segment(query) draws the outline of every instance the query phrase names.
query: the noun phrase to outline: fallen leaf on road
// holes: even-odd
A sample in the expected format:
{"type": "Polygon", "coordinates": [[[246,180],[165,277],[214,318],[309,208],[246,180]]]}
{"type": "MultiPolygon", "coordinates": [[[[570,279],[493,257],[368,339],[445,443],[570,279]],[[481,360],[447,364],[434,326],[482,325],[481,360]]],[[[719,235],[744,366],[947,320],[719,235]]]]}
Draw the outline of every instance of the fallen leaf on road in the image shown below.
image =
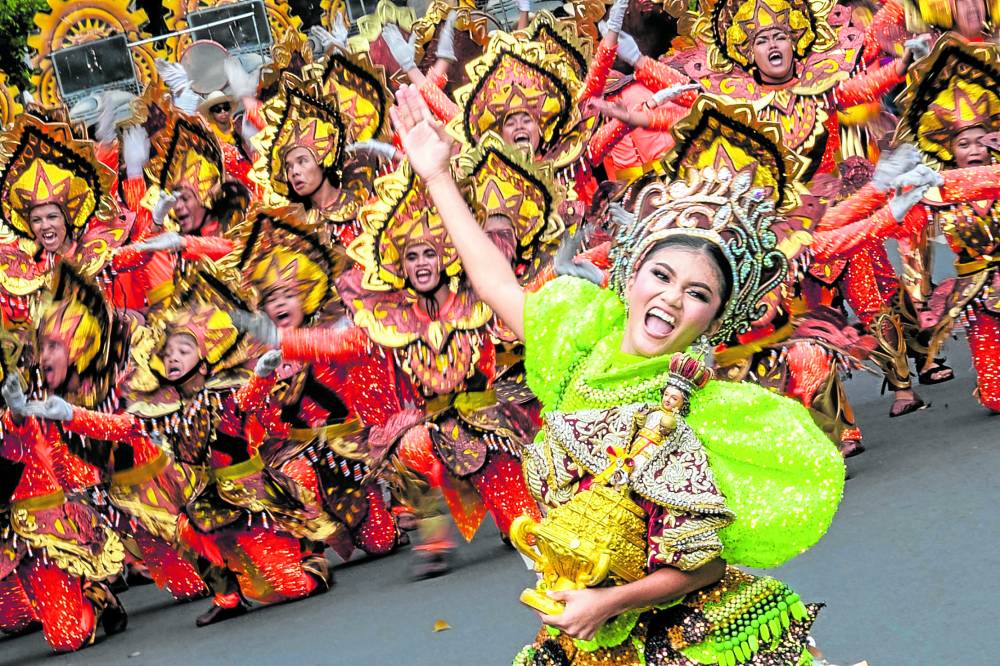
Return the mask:
{"type": "Polygon", "coordinates": [[[445,621],[440,619],[435,621],[433,628],[433,632],[439,632],[451,629],[451,626],[445,621]]]}

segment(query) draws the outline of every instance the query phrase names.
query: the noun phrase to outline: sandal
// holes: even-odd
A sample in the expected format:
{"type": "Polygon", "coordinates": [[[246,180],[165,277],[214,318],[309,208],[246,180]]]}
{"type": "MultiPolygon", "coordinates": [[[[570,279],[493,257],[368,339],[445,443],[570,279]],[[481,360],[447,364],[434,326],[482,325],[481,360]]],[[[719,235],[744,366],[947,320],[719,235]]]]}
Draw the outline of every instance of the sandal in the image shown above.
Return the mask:
{"type": "Polygon", "coordinates": [[[840,442],[838,449],[843,458],[849,458],[863,453],[866,449],[859,440],[847,439],[840,442]]]}
{"type": "Polygon", "coordinates": [[[918,380],[920,385],[932,385],[951,381],[955,377],[953,369],[941,362],[936,362],[933,367],[918,374],[918,380]],[[940,376],[942,372],[944,375],[940,376]]]}
{"type": "Polygon", "coordinates": [[[894,418],[902,416],[927,408],[931,405],[916,396],[912,399],[898,399],[894,402],[889,414],[890,418],[894,418]]]}

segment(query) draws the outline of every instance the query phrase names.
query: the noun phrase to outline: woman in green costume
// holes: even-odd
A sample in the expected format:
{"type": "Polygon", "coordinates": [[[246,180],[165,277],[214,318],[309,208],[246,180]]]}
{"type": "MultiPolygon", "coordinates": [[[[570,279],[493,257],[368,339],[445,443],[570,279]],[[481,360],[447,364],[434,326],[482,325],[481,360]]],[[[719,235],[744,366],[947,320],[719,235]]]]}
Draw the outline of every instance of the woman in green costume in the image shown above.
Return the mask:
{"type": "MultiPolygon", "coordinates": [[[[555,279],[533,295],[521,289],[506,259],[489,240],[466,205],[450,171],[451,143],[416,91],[404,85],[390,113],[415,172],[423,179],[477,292],[524,342],[529,384],[545,407],[546,427],[525,456],[529,486],[550,512],[542,525],[584,492],[607,486],[613,465],[632,469],[623,501],[639,507],[643,520],[630,536],[646,547],[643,571],[636,577],[613,565],[602,585],[573,590],[557,584],[547,592],[554,612],[538,614],[545,625],[534,643],[517,655],[517,664],[640,664],[680,666],[695,664],[794,666],[813,662],[804,645],[817,608],[804,606],[790,589],[772,578],[750,576],[728,565],[774,567],[809,549],[827,530],[843,492],[844,464],[801,405],[751,384],[712,381],[688,395],[675,429],[655,453],[632,457],[638,425],[605,417],[634,404],[657,405],[676,370],[670,362],[697,342],[720,341],[745,330],[761,314],[760,299],[783,279],[787,266],[772,232],[773,206],[766,191],[753,188],[748,173],[709,172],[686,183],[656,183],[632,193],[613,252],[610,290],[570,276],[555,279]]],[[[609,533],[621,532],[625,519],[601,526],[609,533]]],[[[581,539],[601,540],[601,528],[581,539]]]]}

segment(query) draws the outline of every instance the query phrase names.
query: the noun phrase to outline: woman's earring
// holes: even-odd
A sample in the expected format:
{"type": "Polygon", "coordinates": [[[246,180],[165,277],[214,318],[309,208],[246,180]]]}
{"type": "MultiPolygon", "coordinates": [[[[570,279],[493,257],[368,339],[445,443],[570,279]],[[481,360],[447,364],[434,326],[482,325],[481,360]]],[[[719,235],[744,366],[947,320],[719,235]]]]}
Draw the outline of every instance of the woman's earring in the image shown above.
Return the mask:
{"type": "Polygon", "coordinates": [[[710,366],[712,362],[711,355],[713,348],[708,336],[706,334],[702,334],[695,342],[692,346],[692,350],[696,356],[701,359],[706,366],[710,366]]]}

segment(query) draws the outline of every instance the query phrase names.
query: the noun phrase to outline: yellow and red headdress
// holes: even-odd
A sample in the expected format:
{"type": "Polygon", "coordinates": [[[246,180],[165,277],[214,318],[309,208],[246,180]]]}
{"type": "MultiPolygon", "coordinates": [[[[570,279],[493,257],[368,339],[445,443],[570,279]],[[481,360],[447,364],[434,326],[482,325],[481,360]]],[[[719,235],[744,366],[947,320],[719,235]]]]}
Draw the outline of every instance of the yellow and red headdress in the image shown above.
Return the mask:
{"type": "Polygon", "coordinates": [[[953,138],[962,131],[974,127],[981,127],[987,132],[1000,131],[1000,47],[986,43],[970,43],[950,33],[940,39],[930,55],[918,63],[910,83],[898,100],[903,111],[895,140],[914,142],[923,153],[946,165],[954,165],[954,156],[951,145],[953,138]]]}
{"type": "Polygon", "coordinates": [[[111,309],[101,289],[81,276],[66,262],[61,262],[53,279],[52,297],[42,311],[37,330],[38,350],[45,339],[52,339],[62,343],[67,352],[69,365],[79,376],[81,385],[72,401],[87,407],[95,407],[103,402],[115,385],[118,370],[124,358],[127,339],[125,332],[116,322],[111,309]]]}
{"type": "Polygon", "coordinates": [[[343,270],[345,261],[333,253],[312,230],[296,221],[295,208],[261,210],[232,233],[242,247],[239,253],[238,266],[242,274],[244,285],[255,289],[262,300],[268,292],[280,287],[291,288],[301,295],[304,313],[308,316],[320,311],[336,294],[334,279],[343,270]]]}
{"type": "Polygon", "coordinates": [[[745,69],[753,67],[752,46],[755,36],[764,30],[775,28],[785,31],[792,41],[794,54],[801,59],[813,52],[830,50],[836,43],[836,34],[827,20],[836,3],[832,0],[700,0],[693,28],[694,32],[707,46],[709,66],[718,71],[728,71],[734,64],[745,69]]]}
{"type": "Polygon", "coordinates": [[[338,107],[336,95],[323,95],[321,82],[311,79],[303,81],[288,72],[282,76],[278,93],[264,105],[263,111],[269,126],[253,139],[260,155],[255,168],[255,179],[281,198],[287,198],[290,191],[285,173],[284,164],[287,153],[296,148],[308,149],[322,168],[342,169],[347,136],[345,124],[338,107]]]}
{"type": "Polygon", "coordinates": [[[146,170],[155,184],[147,191],[146,202],[155,202],[160,191],[172,191],[182,187],[194,193],[205,207],[211,206],[225,179],[225,164],[222,148],[213,132],[198,118],[173,113],[168,119],[166,128],[157,134],[154,140],[155,154],[146,170]]]}
{"type": "Polygon", "coordinates": [[[500,132],[504,121],[511,113],[526,112],[538,120],[542,141],[550,145],[579,121],[576,99],[582,88],[582,83],[565,57],[547,52],[544,43],[526,41],[500,31],[493,33],[484,55],[465,65],[470,83],[455,92],[461,111],[458,126],[459,137],[467,144],[474,146],[487,131],[500,132]]]}
{"type": "Polygon", "coordinates": [[[403,266],[402,258],[407,247],[417,243],[429,244],[437,250],[442,263],[442,276],[456,277],[461,270],[457,251],[452,244],[438,212],[420,181],[405,161],[397,170],[375,181],[375,199],[360,210],[359,217],[364,232],[348,247],[348,255],[364,267],[363,288],[373,291],[390,291],[404,288],[407,280],[403,266]]]}
{"type": "Polygon", "coordinates": [[[44,123],[29,115],[21,115],[10,130],[0,137],[0,222],[15,234],[30,240],[34,239],[28,220],[31,209],[44,204],[57,204],[63,212],[70,235],[76,236],[92,218],[106,219],[115,213],[111,185],[114,175],[95,158],[92,142],[75,140],[68,125],[44,123]]]}

